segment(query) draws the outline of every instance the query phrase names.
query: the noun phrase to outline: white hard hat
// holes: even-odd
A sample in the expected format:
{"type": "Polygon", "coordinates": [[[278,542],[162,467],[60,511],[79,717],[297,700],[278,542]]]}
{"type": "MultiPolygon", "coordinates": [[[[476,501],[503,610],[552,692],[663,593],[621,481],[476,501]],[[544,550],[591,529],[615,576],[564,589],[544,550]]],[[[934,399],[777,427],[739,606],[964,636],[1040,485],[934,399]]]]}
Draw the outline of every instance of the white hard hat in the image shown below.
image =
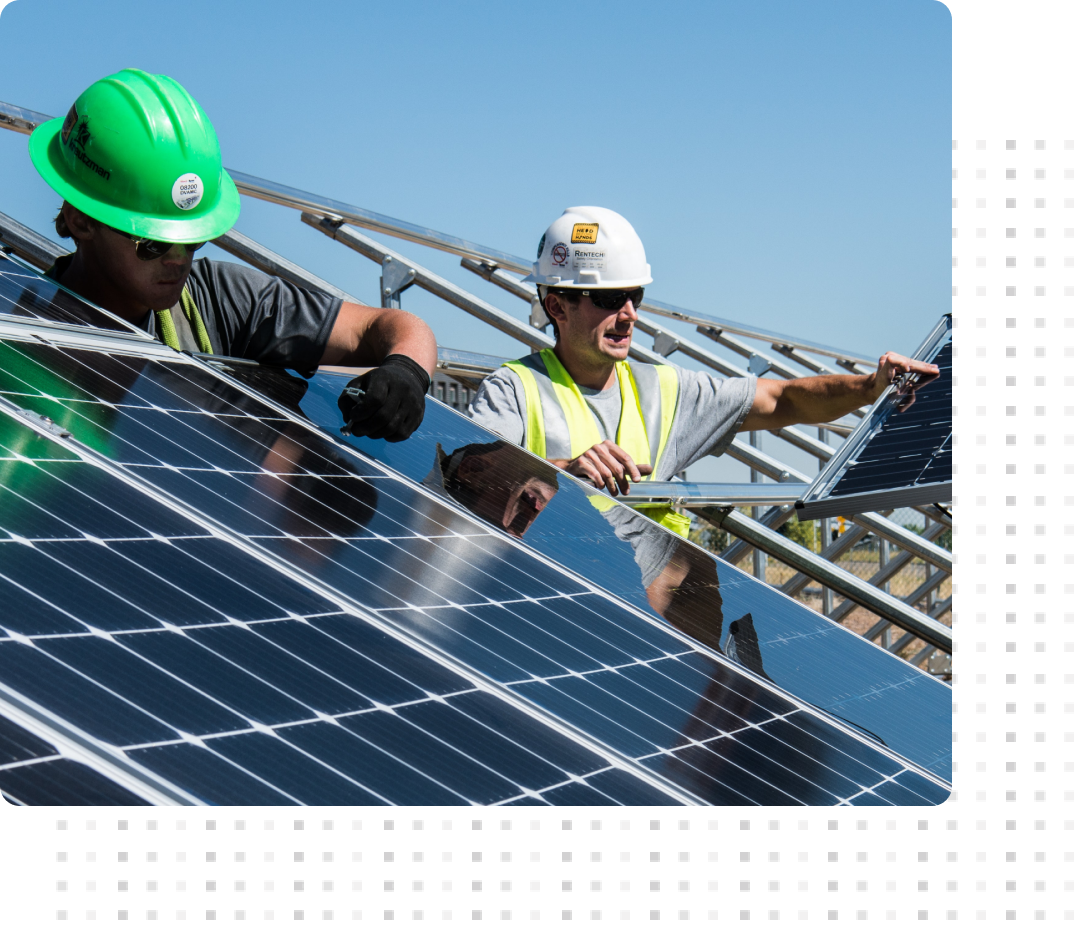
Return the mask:
{"type": "Polygon", "coordinates": [[[614,288],[633,288],[649,284],[652,280],[643,245],[630,223],[619,214],[604,208],[584,206],[569,208],[547,229],[539,244],[537,259],[524,281],[550,287],[614,288]]]}

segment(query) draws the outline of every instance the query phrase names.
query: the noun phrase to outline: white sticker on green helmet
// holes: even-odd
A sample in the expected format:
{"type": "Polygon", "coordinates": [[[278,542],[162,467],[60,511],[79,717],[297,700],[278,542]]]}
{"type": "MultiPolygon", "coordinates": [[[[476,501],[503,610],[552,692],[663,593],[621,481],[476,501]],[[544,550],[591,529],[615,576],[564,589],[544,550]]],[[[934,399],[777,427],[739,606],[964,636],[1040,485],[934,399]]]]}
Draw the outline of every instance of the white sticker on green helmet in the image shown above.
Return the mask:
{"type": "Polygon", "coordinates": [[[176,206],[183,210],[189,210],[197,207],[203,197],[204,189],[203,182],[199,176],[193,173],[181,175],[174,183],[172,189],[172,199],[176,206]]]}

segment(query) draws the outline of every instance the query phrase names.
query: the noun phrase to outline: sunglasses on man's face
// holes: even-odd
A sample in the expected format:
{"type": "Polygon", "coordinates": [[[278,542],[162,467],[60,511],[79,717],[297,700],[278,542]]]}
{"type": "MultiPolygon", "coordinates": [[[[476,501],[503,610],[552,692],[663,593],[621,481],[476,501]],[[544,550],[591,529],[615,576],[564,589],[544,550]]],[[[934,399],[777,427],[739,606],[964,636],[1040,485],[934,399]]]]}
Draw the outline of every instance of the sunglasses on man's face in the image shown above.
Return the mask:
{"type": "MultiPolygon", "coordinates": [[[[109,226],[105,226],[134,242],[136,246],[136,255],[139,260],[146,261],[156,260],[166,255],[174,247],[175,243],[153,240],[134,235],[109,226]]],[[[186,243],[184,247],[193,253],[203,246],[207,242],[186,243]]]]}
{"type": "Polygon", "coordinates": [[[595,307],[609,311],[616,311],[621,309],[627,301],[631,300],[634,309],[638,309],[644,299],[644,288],[640,287],[630,290],[613,290],[607,289],[585,290],[581,292],[566,292],[566,296],[577,297],[581,295],[589,297],[595,307]]]}

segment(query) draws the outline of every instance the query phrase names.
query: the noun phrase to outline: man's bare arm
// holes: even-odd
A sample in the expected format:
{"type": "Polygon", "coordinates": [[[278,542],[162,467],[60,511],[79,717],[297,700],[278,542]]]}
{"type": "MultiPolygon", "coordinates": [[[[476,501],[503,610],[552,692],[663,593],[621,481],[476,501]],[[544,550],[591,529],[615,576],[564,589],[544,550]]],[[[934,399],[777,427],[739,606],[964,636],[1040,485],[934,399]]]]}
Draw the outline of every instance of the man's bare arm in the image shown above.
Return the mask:
{"type": "Polygon", "coordinates": [[[403,310],[387,308],[376,308],[344,302],[335,322],[320,364],[347,366],[379,366],[388,355],[398,354],[410,357],[431,375],[436,367],[436,344],[434,336],[428,325],[418,317],[403,310]]]}
{"type": "Polygon", "coordinates": [[[832,421],[861,407],[875,402],[889,385],[909,372],[929,382],[939,374],[938,366],[889,352],[880,357],[877,372],[866,375],[819,375],[784,381],[758,379],[753,406],[739,431],[767,430],[798,424],[812,424],[832,421]]]}

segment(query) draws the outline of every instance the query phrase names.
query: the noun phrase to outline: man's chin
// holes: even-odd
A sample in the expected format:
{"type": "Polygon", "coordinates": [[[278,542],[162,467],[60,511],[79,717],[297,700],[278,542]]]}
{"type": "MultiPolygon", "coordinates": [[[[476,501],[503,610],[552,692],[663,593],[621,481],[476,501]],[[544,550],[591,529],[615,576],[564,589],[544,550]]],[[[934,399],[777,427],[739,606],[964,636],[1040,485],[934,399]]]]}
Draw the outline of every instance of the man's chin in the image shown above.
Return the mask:
{"type": "Polygon", "coordinates": [[[147,306],[153,310],[166,310],[179,303],[186,282],[182,280],[174,286],[148,293],[146,297],[147,306]]]}
{"type": "Polygon", "coordinates": [[[602,354],[609,360],[616,363],[624,361],[628,358],[631,348],[631,344],[621,347],[610,346],[609,344],[601,350],[602,354]]]}

